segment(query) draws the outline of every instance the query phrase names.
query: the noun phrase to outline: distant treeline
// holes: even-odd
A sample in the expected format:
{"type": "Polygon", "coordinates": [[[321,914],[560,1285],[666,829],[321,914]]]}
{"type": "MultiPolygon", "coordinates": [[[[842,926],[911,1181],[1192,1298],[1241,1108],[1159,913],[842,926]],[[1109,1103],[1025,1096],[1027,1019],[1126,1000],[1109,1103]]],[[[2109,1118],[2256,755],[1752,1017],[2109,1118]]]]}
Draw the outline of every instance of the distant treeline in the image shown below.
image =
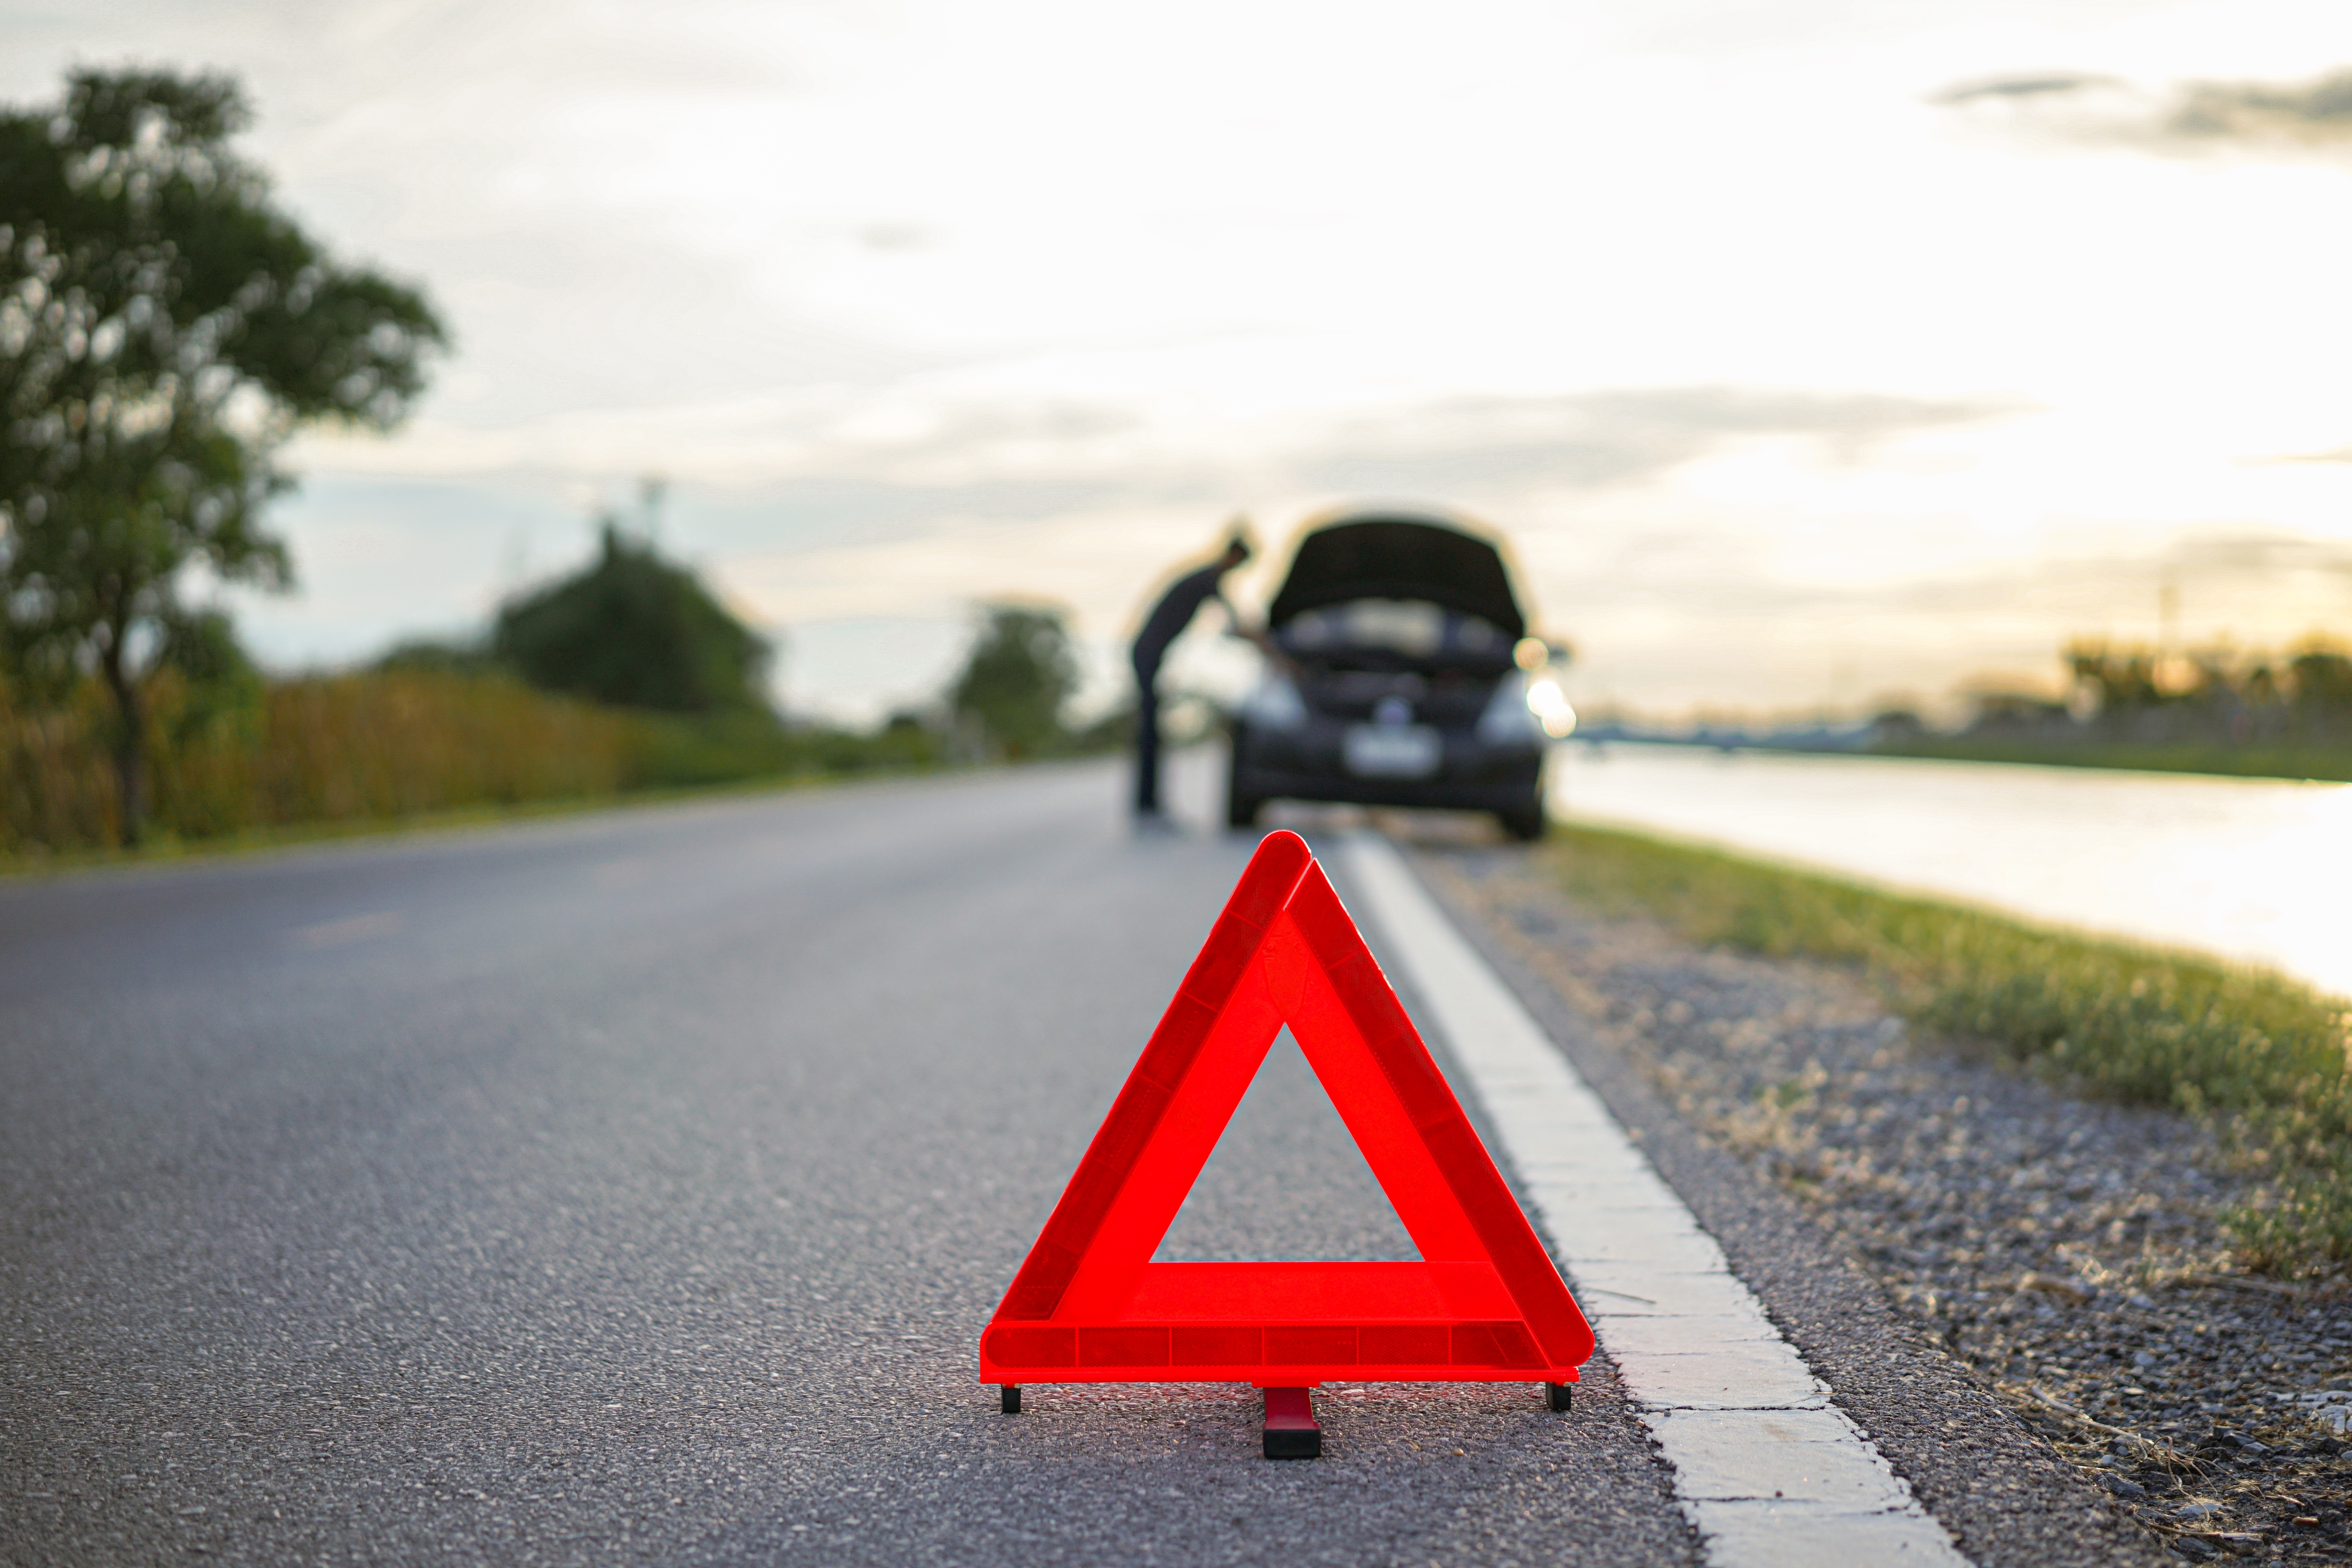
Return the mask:
{"type": "Polygon", "coordinates": [[[2315,637],[2283,653],[2211,647],[2169,658],[2148,647],[2078,641],[2063,655],[2073,689],[2067,701],[2040,694],[1996,691],[1978,695],[1972,720],[1958,732],[1935,734],[1906,712],[1879,715],[1874,749],[1905,754],[2269,776],[2352,779],[2352,656],[2330,640],[2315,637]]]}
{"type": "MultiPolygon", "coordinates": [[[[1075,729],[1063,717],[1078,672],[1063,616],[1051,607],[1002,605],[986,609],[962,670],[934,703],[897,714],[870,731],[785,720],[764,697],[767,647],[687,571],[608,526],[600,558],[580,573],[509,603],[487,636],[471,641],[404,643],[369,669],[268,679],[237,647],[225,617],[208,616],[165,653],[143,684],[142,750],[149,762],[143,829],[164,841],[196,841],[311,825],[390,821],[436,813],[769,780],[834,777],[1072,754],[1118,745],[1125,739],[1125,713],[1075,729]]],[[[0,857],[21,859],[123,843],[118,707],[94,675],[58,687],[0,675],[0,857]]]]}

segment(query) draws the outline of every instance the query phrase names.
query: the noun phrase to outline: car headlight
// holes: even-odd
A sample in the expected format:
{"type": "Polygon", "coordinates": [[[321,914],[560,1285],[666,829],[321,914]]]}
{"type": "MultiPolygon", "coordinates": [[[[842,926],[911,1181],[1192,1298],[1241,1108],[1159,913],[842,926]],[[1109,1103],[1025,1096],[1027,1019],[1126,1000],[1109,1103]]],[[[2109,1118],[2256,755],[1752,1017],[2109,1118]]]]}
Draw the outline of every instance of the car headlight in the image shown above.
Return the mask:
{"type": "Polygon", "coordinates": [[[1477,724],[1480,738],[1493,743],[1541,743],[1544,740],[1563,738],[1573,731],[1577,720],[1573,710],[1556,681],[1515,670],[1501,678],[1477,724]]]}
{"type": "Polygon", "coordinates": [[[1297,686],[1285,677],[1268,674],[1250,691],[1240,705],[1239,713],[1249,725],[1271,729],[1296,729],[1305,724],[1309,714],[1297,686]]]}

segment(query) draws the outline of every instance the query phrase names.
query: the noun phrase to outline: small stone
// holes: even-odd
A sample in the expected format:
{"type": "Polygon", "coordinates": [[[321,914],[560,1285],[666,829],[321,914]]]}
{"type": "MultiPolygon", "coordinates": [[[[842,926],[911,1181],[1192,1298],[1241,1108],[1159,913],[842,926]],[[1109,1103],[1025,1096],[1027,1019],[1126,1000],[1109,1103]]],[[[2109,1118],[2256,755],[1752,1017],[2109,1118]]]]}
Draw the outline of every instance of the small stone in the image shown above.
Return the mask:
{"type": "Polygon", "coordinates": [[[2044,1274],[2029,1271],[2019,1279],[2017,1289],[2021,1291],[2035,1291],[2074,1305],[2080,1305],[2091,1300],[2094,1292],[2081,1282],[2044,1274]]]}

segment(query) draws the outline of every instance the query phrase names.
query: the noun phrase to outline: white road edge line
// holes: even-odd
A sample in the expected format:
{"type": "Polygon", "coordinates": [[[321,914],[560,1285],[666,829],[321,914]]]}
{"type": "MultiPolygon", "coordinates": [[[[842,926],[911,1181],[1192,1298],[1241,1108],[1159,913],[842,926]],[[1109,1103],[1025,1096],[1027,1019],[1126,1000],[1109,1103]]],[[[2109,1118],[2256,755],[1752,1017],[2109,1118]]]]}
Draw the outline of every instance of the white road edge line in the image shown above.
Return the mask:
{"type": "Polygon", "coordinates": [[[1862,1431],[1827,1399],[1827,1390],[1729,1268],[1723,1253],[1509,989],[1449,921],[1386,838],[1360,831],[1346,840],[1347,869],[1426,1015],[1450,1047],[1534,1203],[1578,1300],[1673,1470],[1675,1495],[1716,1568],[1762,1568],[1837,1562],[1968,1567],[1969,1560],[1862,1431]]]}

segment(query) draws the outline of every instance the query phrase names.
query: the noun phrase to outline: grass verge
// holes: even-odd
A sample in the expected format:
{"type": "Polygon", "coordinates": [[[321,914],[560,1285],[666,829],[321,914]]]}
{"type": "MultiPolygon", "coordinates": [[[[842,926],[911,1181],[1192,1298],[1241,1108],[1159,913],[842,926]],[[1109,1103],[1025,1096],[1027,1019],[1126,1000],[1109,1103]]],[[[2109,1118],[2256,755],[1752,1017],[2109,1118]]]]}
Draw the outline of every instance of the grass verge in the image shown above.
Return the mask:
{"type": "Polygon", "coordinates": [[[1856,964],[1904,1016],[1927,1029],[1983,1039],[2074,1089],[2217,1119],[2236,1152],[2264,1176],[2261,1197],[2231,1212],[2226,1222],[2248,1268],[2291,1276],[2332,1272],[2352,1263],[2352,1016],[2346,1005],[2279,975],[2208,959],[2042,928],[1981,910],[1885,892],[1794,868],[1615,830],[1557,828],[1544,853],[1570,892],[1600,907],[1650,911],[1691,939],[1774,955],[1801,955],[1856,964]]]}

